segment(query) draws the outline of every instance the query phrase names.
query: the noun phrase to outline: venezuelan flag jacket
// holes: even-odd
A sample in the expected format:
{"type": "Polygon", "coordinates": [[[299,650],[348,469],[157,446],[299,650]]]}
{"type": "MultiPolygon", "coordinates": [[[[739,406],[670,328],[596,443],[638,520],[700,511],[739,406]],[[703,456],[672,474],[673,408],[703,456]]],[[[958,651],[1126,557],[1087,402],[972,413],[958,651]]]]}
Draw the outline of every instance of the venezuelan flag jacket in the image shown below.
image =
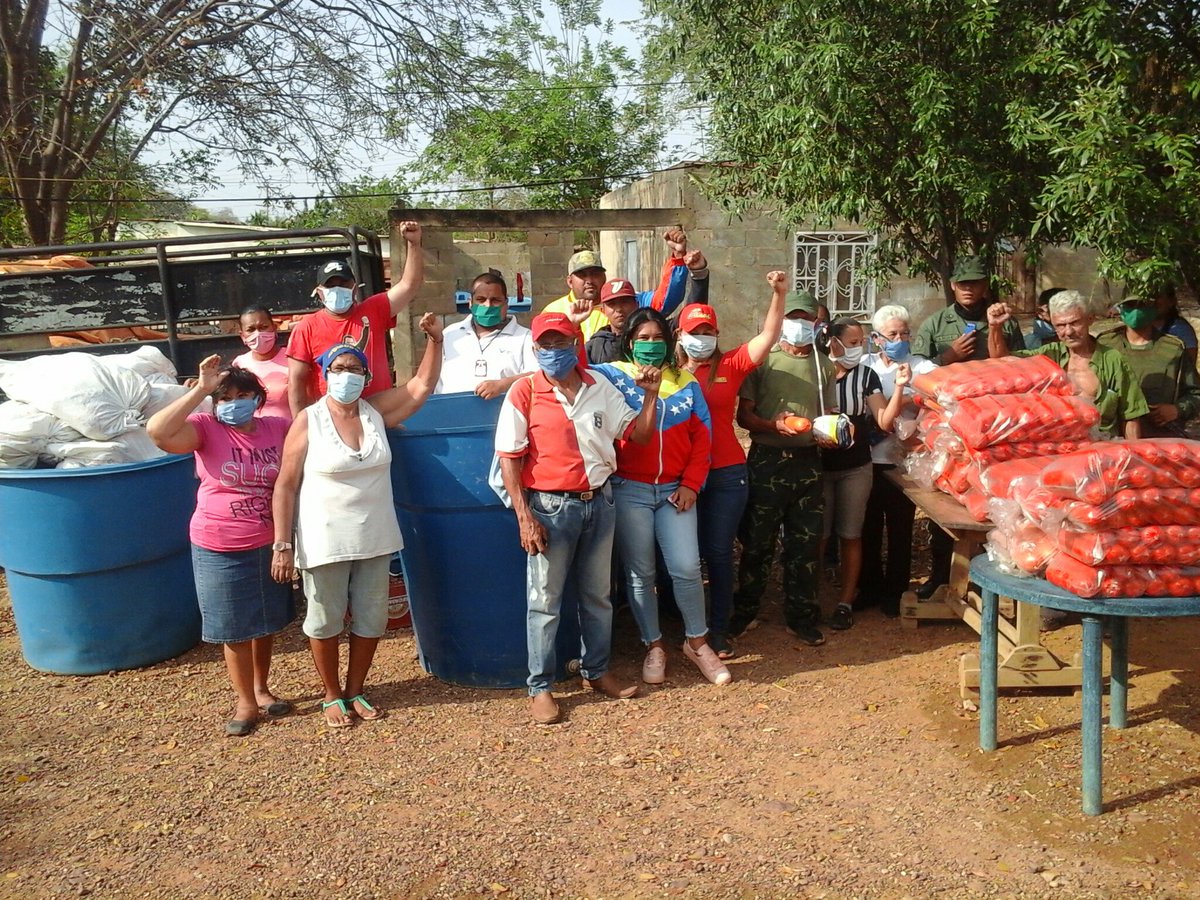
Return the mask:
{"type": "MultiPolygon", "coordinates": [[[[648,445],[640,445],[630,441],[617,441],[617,475],[635,481],[658,484],[677,481],[699,493],[705,481],[710,467],[711,421],[707,404],[699,384],[691,374],[684,370],[667,367],[662,370],[657,410],[656,431],[648,445]]],[[[644,391],[635,384],[640,367],[631,362],[619,361],[593,367],[622,392],[626,402],[632,409],[640,411],[644,391]]]]}

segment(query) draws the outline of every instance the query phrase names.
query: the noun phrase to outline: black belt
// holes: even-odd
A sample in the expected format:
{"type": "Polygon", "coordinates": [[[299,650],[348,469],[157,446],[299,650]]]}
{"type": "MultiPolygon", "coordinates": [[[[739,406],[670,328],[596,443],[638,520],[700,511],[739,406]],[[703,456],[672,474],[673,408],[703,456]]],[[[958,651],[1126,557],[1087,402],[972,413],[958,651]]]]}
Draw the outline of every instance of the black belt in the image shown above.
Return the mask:
{"type": "Polygon", "coordinates": [[[585,501],[590,501],[602,491],[602,487],[582,492],[570,491],[554,491],[536,490],[537,493],[570,499],[585,501]]]}

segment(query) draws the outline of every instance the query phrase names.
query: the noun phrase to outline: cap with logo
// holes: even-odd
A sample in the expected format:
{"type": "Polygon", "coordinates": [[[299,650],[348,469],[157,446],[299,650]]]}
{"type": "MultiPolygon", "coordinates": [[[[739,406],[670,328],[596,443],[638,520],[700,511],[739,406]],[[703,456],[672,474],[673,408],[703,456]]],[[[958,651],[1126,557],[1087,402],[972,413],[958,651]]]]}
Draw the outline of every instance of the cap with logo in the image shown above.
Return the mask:
{"type": "Polygon", "coordinates": [[[681,311],[679,319],[680,327],[684,332],[690,333],[702,325],[708,325],[716,329],[718,328],[717,316],[713,307],[705,304],[690,304],[681,311]]]}
{"type": "Polygon", "coordinates": [[[341,278],[354,281],[354,275],[349,265],[344,260],[331,260],[318,268],[318,274],[317,283],[322,286],[327,284],[330,279],[337,278],[341,278]]]}
{"type": "Polygon", "coordinates": [[[561,334],[572,338],[576,337],[577,327],[565,314],[557,312],[543,312],[533,318],[531,325],[532,339],[537,343],[545,334],[553,332],[561,334]]]}
{"type": "Polygon", "coordinates": [[[989,274],[983,258],[976,256],[963,256],[956,258],[951,277],[952,282],[963,282],[988,279],[989,274]]]}
{"type": "Polygon", "coordinates": [[[635,300],[637,295],[632,282],[627,280],[615,279],[606,282],[601,289],[600,298],[601,303],[609,302],[613,300],[625,298],[635,300]]]}
{"type": "Polygon", "coordinates": [[[785,315],[798,311],[807,313],[816,316],[818,309],[818,305],[813,295],[808,290],[792,291],[785,297],[785,315]]]}
{"type": "Polygon", "coordinates": [[[571,256],[568,265],[568,274],[571,275],[587,269],[596,268],[603,270],[605,269],[598,253],[591,250],[583,250],[577,252],[571,256]]]}

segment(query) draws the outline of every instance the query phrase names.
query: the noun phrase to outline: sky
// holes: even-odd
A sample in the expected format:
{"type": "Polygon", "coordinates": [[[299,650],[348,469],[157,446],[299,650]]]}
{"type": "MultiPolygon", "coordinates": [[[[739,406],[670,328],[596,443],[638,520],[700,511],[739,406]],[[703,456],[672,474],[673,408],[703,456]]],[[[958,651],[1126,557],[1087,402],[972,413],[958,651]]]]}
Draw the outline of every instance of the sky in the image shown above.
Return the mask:
{"type": "MultiPolygon", "coordinates": [[[[263,190],[258,184],[247,181],[232,159],[221,162],[216,171],[217,186],[192,197],[194,204],[215,212],[229,210],[238,218],[245,219],[263,206],[259,199],[236,199],[263,197],[263,190]]],[[[613,39],[634,54],[640,54],[640,40],[629,25],[642,19],[641,0],[602,0],[601,16],[614,21],[613,39]]],[[[348,168],[355,173],[380,177],[393,175],[401,166],[412,161],[413,152],[390,151],[382,153],[374,152],[369,159],[363,158],[348,168]]],[[[694,149],[700,137],[690,120],[668,134],[666,140],[668,147],[679,146],[684,151],[669,155],[669,163],[684,158],[695,158],[694,149]]],[[[292,184],[286,193],[296,196],[310,196],[320,191],[320,185],[312,182],[312,176],[302,170],[296,170],[290,180],[287,173],[280,175],[280,182],[292,184]]],[[[693,118],[685,113],[684,118],[693,118]]]]}

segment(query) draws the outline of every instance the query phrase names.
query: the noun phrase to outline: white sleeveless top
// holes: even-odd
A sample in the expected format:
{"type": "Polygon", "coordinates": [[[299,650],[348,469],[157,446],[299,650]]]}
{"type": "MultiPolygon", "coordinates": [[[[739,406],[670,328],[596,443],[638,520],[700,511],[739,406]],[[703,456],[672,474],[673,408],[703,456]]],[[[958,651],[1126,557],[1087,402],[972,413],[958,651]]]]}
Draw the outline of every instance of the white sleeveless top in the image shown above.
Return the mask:
{"type": "Polygon", "coordinates": [[[308,447],[298,499],[295,558],[297,567],[307,569],[331,563],[390,555],[402,549],[403,544],[395,513],[390,475],[391,454],[381,414],[368,403],[359,400],[358,409],[363,433],[361,449],[356,451],[347,446],[338,435],[328,407],[328,399],[324,397],[305,410],[308,420],[308,447]]]}

